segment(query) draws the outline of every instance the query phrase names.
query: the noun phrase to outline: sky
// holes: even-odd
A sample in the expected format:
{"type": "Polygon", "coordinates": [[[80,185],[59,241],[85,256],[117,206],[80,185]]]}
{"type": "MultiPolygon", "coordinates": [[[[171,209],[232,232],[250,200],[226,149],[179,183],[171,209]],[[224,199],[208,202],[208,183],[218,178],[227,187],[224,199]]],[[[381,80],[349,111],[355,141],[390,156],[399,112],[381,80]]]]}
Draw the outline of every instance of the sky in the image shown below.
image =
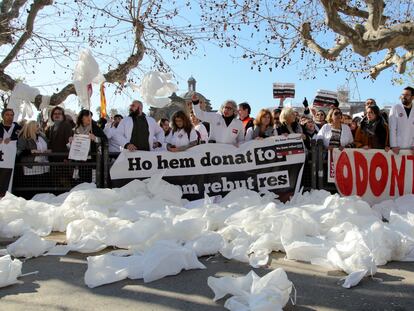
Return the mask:
{"type": "MultiPolygon", "coordinates": [[[[234,99],[237,103],[248,102],[252,108],[252,116],[255,116],[260,109],[278,106],[280,102],[272,98],[272,83],[296,83],[296,95],[294,99],[288,99],[285,104],[296,106],[300,106],[305,96],[311,103],[318,89],[335,91],[339,87],[348,87],[350,91],[350,100],[362,101],[368,98],[375,98],[379,106],[392,105],[398,102],[403,86],[392,84],[393,68],[383,71],[376,80],[365,79],[362,75],[348,81],[346,72],[328,73],[327,77],[322,74],[316,74],[317,78],[312,80],[302,79],[301,72],[305,67],[304,63],[298,62],[283,69],[274,69],[272,73],[265,69],[260,72],[255,69],[250,69],[251,65],[247,60],[232,58],[237,52],[230,48],[221,49],[213,44],[204,43],[196,54],[185,60],[173,60],[167,52],[163,56],[172,69],[179,89],[177,93],[182,94],[188,90],[187,81],[192,75],[197,81],[197,90],[210,99],[213,109],[218,109],[225,99],[234,99]]],[[[76,63],[76,57],[72,57],[73,61],[63,73],[57,76],[51,75],[51,71],[56,69],[55,65],[45,61],[32,73],[30,68],[26,68],[23,72],[13,72],[13,75],[18,77],[25,76],[25,82],[40,89],[42,93],[50,94],[55,91],[58,83],[64,85],[71,82],[71,74],[76,63]]],[[[114,95],[113,88],[107,87],[107,96],[108,110],[115,107],[120,113],[125,113],[132,99],[141,99],[139,94],[129,89],[126,93],[114,95]]],[[[148,57],[144,57],[143,61],[135,71],[141,77],[151,65],[148,57]]],[[[95,111],[99,104],[99,86],[95,84],[91,110],[95,111]]],[[[78,112],[79,107],[75,96],[70,96],[65,104],[69,108],[78,112]]],[[[105,64],[101,64],[101,71],[105,71],[105,64]]],[[[86,42],[81,48],[88,48],[86,42]]],[[[57,23],[53,27],[58,28],[57,23]]]]}
{"type": "MultiPolygon", "coordinates": [[[[381,107],[398,103],[403,86],[391,84],[393,74],[392,69],[382,72],[375,81],[358,76],[348,82],[346,72],[330,73],[325,77],[322,73],[317,79],[311,80],[301,79],[301,71],[305,65],[300,63],[282,70],[274,70],[270,72],[266,70],[260,72],[250,68],[250,63],[231,56],[231,51],[212,46],[208,46],[200,55],[195,55],[184,61],[168,60],[175,76],[173,81],[179,88],[176,94],[181,95],[188,90],[188,80],[192,75],[197,81],[196,90],[210,99],[213,109],[218,109],[226,99],[234,99],[237,103],[248,102],[252,108],[252,116],[256,115],[261,108],[271,108],[279,105],[279,100],[273,99],[272,88],[273,83],[295,83],[296,93],[295,98],[286,100],[284,105],[301,106],[305,96],[310,103],[315,96],[318,89],[336,91],[338,87],[348,87],[350,91],[350,100],[363,101],[368,98],[374,98],[381,107]]],[[[108,108],[114,107],[124,114],[130,102],[133,98],[141,99],[138,92],[129,91],[127,95],[114,96],[108,88],[107,94],[108,108]]],[[[92,101],[95,106],[99,103],[98,92],[98,86],[95,86],[92,101]]],[[[72,100],[71,109],[77,109],[72,100]]],[[[143,109],[148,112],[149,107],[143,109]]]]}

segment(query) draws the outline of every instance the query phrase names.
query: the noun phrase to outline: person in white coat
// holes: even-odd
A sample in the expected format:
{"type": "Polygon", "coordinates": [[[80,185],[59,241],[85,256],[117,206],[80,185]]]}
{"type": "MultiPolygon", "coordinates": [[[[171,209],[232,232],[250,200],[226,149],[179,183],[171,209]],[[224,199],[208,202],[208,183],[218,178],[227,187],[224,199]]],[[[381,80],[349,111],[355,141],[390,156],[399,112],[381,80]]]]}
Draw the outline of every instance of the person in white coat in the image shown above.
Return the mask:
{"type": "Polygon", "coordinates": [[[201,121],[197,118],[195,116],[192,112],[190,115],[190,118],[195,130],[199,133],[199,139],[201,144],[208,142],[208,132],[204,124],[200,122],[201,121]]]}
{"type": "Polygon", "coordinates": [[[219,112],[205,112],[199,104],[200,102],[197,96],[194,94],[192,98],[194,116],[203,121],[209,122],[210,126],[210,131],[209,142],[231,144],[238,146],[244,142],[244,131],[243,122],[236,118],[238,114],[237,109],[237,104],[232,100],[228,100],[223,103],[219,112]]]}
{"type": "Polygon", "coordinates": [[[325,148],[329,149],[338,148],[341,150],[347,147],[352,147],[353,140],[353,136],[351,130],[349,126],[341,122],[342,116],[342,111],[338,108],[333,108],[328,112],[327,119],[327,124],[323,125],[316,136],[316,139],[322,139],[324,143],[325,148]]]}
{"type": "Polygon", "coordinates": [[[401,103],[394,106],[391,109],[389,117],[390,142],[390,146],[394,153],[398,154],[401,148],[414,150],[414,113],[412,108],[413,104],[414,96],[414,88],[410,87],[406,87],[403,91],[401,97],[401,103]]]}
{"type": "Polygon", "coordinates": [[[152,117],[147,116],[142,112],[143,106],[142,102],[135,100],[130,104],[130,115],[121,121],[116,131],[117,138],[125,149],[132,151],[141,150],[148,151],[152,151],[154,148],[161,147],[164,142],[165,138],[163,129],[160,127],[152,117]]]}
{"type": "Polygon", "coordinates": [[[123,118],[121,115],[118,114],[113,117],[113,122],[107,124],[105,128],[104,127],[104,132],[108,139],[108,146],[109,152],[114,152],[112,153],[120,152],[123,148],[124,144],[122,146],[123,140],[120,139],[120,135],[117,135],[117,129],[119,125],[123,118]]]}
{"type": "Polygon", "coordinates": [[[173,114],[171,119],[172,129],[166,139],[167,145],[167,150],[172,152],[176,152],[183,151],[193,146],[197,145],[198,141],[198,137],[197,133],[192,124],[188,116],[182,111],[178,111],[173,114]]]}

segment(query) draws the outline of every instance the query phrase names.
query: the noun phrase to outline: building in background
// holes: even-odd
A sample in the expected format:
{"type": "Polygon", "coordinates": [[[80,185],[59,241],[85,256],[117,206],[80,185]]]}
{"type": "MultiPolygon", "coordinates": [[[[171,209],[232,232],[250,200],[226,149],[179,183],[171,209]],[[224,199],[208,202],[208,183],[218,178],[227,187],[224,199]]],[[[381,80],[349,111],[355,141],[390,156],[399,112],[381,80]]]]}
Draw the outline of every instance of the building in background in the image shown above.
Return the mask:
{"type": "Polygon", "coordinates": [[[169,105],[163,108],[158,108],[150,107],[150,116],[154,118],[154,119],[158,121],[162,118],[166,118],[170,120],[172,115],[177,111],[181,110],[186,112],[189,116],[191,109],[191,99],[194,93],[196,93],[198,97],[202,100],[206,102],[206,111],[212,111],[210,100],[208,99],[202,94],[196,91],[196,81],[194,77],[190,77],[188,81],[188,91],[185,93],[178,96],[175,92],[169,97],[171,101],[169,105]]]}

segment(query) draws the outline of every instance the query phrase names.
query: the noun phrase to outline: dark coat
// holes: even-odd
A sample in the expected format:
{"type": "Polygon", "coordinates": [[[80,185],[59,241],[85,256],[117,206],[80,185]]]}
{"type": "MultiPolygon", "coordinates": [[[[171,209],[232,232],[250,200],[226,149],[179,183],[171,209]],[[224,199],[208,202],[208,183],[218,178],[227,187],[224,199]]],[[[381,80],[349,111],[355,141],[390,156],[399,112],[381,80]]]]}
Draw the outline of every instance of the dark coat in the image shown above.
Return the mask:
{"type": "MultiPolygon", "coordinates": [[[[277,129],[278,135],[289,134],[291,134],[290,133],[286,124],[284,123],[282,123],[277,129]]],[[[293,122],[291,127],[294,132],[294,133],[298,133],[300,134],[302,133],[302,129],[299,123],[295,122],[293,122]]]]}
{"type": "MultiPolygon", "coordinates": [[[[17,142],[17,152],[16,154],[18,158],[19,156],[19,161],[22,163],[29,163],[34,162],[36,155],[32,154],[31,151],[33,150],[37,150],[37,145],[35,140],[33,139],[28,139],[20,137],[19,138],[17,142]]],[[[47,139],[45,135],[43,134],[39,134],[40,137],[44,139],[47,144],[47,139]]]]}

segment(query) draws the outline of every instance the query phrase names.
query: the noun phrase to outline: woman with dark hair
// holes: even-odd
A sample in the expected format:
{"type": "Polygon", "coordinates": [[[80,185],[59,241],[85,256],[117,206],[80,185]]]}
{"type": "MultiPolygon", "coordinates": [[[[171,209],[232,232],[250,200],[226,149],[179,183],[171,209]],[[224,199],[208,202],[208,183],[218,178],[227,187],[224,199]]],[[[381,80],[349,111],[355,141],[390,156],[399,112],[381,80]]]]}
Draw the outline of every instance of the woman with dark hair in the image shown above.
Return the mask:
{"type": "Polygon", "coordinates": [[[165,118],[161,118],[159,121],[159,126],[164,130],[164,134],[166,138],[169,134],[170,134],[171,130],[169,122],[169,120],[165,118]]]}
{"type": "MultiPolygon", "coordinates": [[[[74,130],[74,134],[77,135],[81,134],[84,135],[88,135],[91,141],[91,144],[89,152],[88,161],[96,161],[96,157],[97,145],[98,144],[107,139],[103,131],[92,118],[92,112],[88,110],[84,109],[79,112],[76,123],[76,126],[74,130]]],[[[76,179],[80,178],[81,181],[89,182],[93,182],[92,173],[92,167],[84,167],[80,170],[76,167],[73,174],[73,178],[76,179]]]]}
{"type": "Polygon", "coordinates": [[[273,136],[275,135],[274,122],[273,117],[269,109],[261,109],[258,114],[256,118],[253,122],[254,126],[247,129],[245,140],[248,141],[254,139],[258,139],[258,140],[273,136]]]}
{"type": "Polygon", "coordinates": [[[330,149],[337,148],[342,149],[346,147],[351,147],[353,142],[353,138],[351,130],[349,126],[341,122],[342,118],[342,111],[338,108],[335,107],[330,110],[327,117],[327,124],[323,125],[323,126],[317,134],[317,138],[322,139],[324,143],[325,148],[330,149]]]}
{"type": "Polygon", "coordinates": [[[384,121],[381,114],[379,107],[375,105],[372,105],[366,108],[366,118],[363,119],[360,125],[356,131],[355,138],[355,144],[356,148],[373,149],[384,149],[389,146],[389,130],[387,125],[384,121]]]}
{"type": "Polygon", "coordinates": [[[176,152],[183,151],[193,146],[197,145],[198,140],[198,136],[188,116],[182,111],[178,111],[173,114],[171,120],[172,128],[171,132],[166,139],[167,145],[167,150],[172,152],[176,152]]]}
{"type": "Polygon", "coordinates": [[[100,143],[102,140],[107,139],[103,131],[92,118],[92,112],[88,110],[84,109],[79,112],[76,123],[76,126],[74,130],[74,134],[81,134],[88,135],[92,143],[91,146],[91,152],[96,152],[96,144],[100,143]]]}
{"type": "Polygon", "coordinates": [[[72,128],[70,124],[66,120],[64,109],[57,106],[52,109],[51,113],[50,118],[53,123],[53,125],[46,130],[46,136],[49,141],[49,148],[53,152],[68,152],[67,145],[69,143],[69,139],[72,135],[72,128]]]}
{"type": "Polygon", "coordinates": [[[326,124],[326,114],[323,110],[319,110],[315,113],[314,118],[315,124],[319,129],[323,128],[321,127],[326,124]]]}

